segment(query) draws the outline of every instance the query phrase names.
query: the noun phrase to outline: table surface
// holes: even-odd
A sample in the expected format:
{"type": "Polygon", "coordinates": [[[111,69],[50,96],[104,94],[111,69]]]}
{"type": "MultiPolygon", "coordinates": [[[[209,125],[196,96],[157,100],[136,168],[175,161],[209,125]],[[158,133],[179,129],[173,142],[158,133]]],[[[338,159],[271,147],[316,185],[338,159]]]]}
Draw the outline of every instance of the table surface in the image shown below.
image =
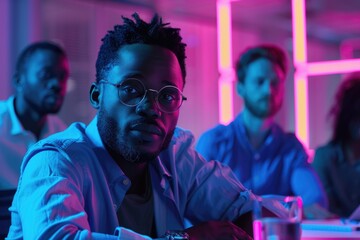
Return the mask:
{"type": "Polygon", "coordinates": [[[303,229],[301,239],[304,240],[337,240],[354,239],[358,239],[360,240],[360,232],[358,231],[346,232],[326,231],[325,231],[304,230],[303,229]]]}
{"type": "MultiPolygon", "coordinates": [[[[302,229],[302,235],[301,239],[304,240],[337,240],[354,239],[358,239],[360,240],[360,231],[342,231],[322,230],[306,230],[302,229]]],[[[308,222],[305,219],[304,223],[308,222]]],[[[324,221],[325,220],[322,220],[322,225],[324,221]]],[[[313,224],[313,221],[310,222],[313,224]]]]}

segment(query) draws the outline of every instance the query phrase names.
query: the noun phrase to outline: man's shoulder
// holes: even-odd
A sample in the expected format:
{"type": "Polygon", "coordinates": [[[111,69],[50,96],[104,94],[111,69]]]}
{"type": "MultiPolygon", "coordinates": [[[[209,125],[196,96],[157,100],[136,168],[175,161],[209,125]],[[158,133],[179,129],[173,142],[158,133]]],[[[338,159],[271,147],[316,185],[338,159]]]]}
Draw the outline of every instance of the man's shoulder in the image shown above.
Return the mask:
{"type": "Polygon", "coordinates": [[[191,131],[180,127],[176,127],[174,133],[173,138],[172,136],[171,144],[175,145],[178,144],[182,144],[186,143],[191,144],[193,143],[195,138],[192,132],[191,131]]]}
{"type": "Polygon", "coordinates": [[[292,144],[298,144],[302,145],[301,142],[294,132],[290,131],[286,131],[281,127],[278,124],[274,123],[274,132],[276,137],[280,139],[285,143],[292,144]]]}
{"type": "Polygon", "coordinates": [[[64,149],[68,148],[73,144],[78,143],[82,143],[84,142],[86,137],[85,130],[86,126],[84,123],[78,122],[74,122],[67,128],[63,131],[55,133],[39,141],[35,146],[36,147],[41,147],[46,145],[48,146],[52,145],[55,147],[63,148],[64,149]]]}
{"type": "Polygon", "coordinates": [[[234,132],[231,128],[231,124],[229,125],[217,124],[217,125],[205,131],[200,137],[200,139],[216,139],[220,141],[224,140],[222,139],[228,137],[234,133],[234,132]]]}

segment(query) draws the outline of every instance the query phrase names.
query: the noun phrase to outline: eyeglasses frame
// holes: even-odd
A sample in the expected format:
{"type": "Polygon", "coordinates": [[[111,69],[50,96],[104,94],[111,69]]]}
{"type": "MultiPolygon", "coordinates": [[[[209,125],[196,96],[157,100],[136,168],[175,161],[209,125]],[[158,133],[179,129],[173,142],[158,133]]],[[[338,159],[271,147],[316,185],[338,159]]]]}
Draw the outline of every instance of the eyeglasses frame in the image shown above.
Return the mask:
{"type": "Polygon", "coordinates": [[[152,89],[150,88],[146,88],[143,82],[140,80],[136,78],[129,78],[119,83],[112,83],[106,80],[101,80],[97,83],[102,84],[108,84],[113,86],[117,88],[118,90],[118,95],[120,102],[126,106],[130,107],[134,107],[137,106],[143,102],[146,97],[148,91],[156,93],[155,101],[158,108],[160,110],[163,112],[170,113],[176,112],[182,105],[183,101],[187,101],[187,97],[185,97],[181,90],[175,86],[169,85],[164,86],[159,90],[152,89]],[[141,83],[145,91],[145,92],[141,100],[136,104],[132,105],[133,104],[128,104],[123,102],[120,97],[119,88],[125,81],[129,81],[127,80],[135,80],[141,83]],[[160,92],[161,91],[165,88],[167,88],[168,87],[174,88],[176,89],[180,92],[181,96],[182,97],[181,102],[177,109],[176,109],[172,111],[164,111],[159,103],[158,97],[160,92]]]}

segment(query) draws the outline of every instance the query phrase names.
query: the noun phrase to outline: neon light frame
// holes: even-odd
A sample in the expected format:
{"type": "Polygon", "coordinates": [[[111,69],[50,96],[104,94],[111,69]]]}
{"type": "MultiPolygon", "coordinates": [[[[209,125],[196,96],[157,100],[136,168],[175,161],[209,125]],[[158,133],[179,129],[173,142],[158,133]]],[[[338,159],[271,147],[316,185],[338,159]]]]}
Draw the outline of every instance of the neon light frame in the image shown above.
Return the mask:
{"type": "MultiPolygon", "coordinates": [[[[308,76],[322,75],[344,73],[358,70],[360,65],[360,59],[330,61],[326,61],[309,63],[307,60],[307,53],[305,0],[292,0],[292,15],[293,37],[293,46],[294,52],[293,56],[294,66],[296,70],[294,74],[295,117],[295,131],[298,138],[304,144],[305,148],[309,150],[309,124],[308,116],[309,112],[308,105],[308,76]]],[[[232,85],[233,77],[233,68],[231,63],[232,59],[231,24],[231,3],[237,0],[217,0],[217,24],[218,46],[218,68],[220,73],[219,84],[219,122],[225,124],[229,122],[233,119],[233,112],[232,95],[233,89],[232,85]],[[223,34],[229,34],[226,36],[223,34]]]]}

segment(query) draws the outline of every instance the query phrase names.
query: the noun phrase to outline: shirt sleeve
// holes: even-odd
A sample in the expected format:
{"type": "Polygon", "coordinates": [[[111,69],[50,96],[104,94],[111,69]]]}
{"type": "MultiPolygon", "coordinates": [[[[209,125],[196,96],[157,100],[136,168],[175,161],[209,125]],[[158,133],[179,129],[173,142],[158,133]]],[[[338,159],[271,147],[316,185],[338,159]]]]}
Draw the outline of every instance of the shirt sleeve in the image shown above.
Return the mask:
{"type": "Polygon", "coordinates": [[[307,160],[308,158],[306,153],[304,149],[299,149],[297,155],[296,159],[293,161],[298,162],[298,164],[294,166],[294,171],[292,175],[291,183],[293,187],[294,194],[301,196],[303,200],[304,206],[307,206],[316,203],[325,208],[329,207],[328,206],[328,200],[323,186],[316,172],[307,160]]]}
{"type": "Polygon", "coordinates": [[[23,239],[107,239],[123,239],[110,234],[92,232],[90,228],[86,213],[84,209],[84,198],[82,193],[83,175],[80,168],[65,160],[66,156],[55,150],[48,149],[45,151],[41,151],[32,156],[24,167],[12,208],[15,219],[20,219],[22,229],[23,239]]]}
{"type": "Polygon", "coordinates": [[[325,160],[326,157],[321,149],[317,149],[319,150],[316,150],[313,162],[312,161],[312,166],[313,166],[324,185],[325,189],[328,184],[325,175],[326,177],[326,161],[328,160],[325,160]]]}
{"type": "Polygon", "coordinates": [[[219,160],[217,159],[216,158],[216,145],[215,147],[216,134],[214,129],[208,131],[203,133],[200,137],[195,147],[195,150],[203,156],[205,160],[209,161],[212,160],[219,160]]]}
{"type": "MultiPolygon", "coordinates": [[[[210,161],[202,164],[201,168],[197,172],[191,188],[192,190],[189,195],[186,215],[191,222],[195,224],[206,221],[215,220],[233,220],[252,209],[255,197],[251,192],[242,185],[233,173],[231,169],[217,161],[210,161]]],[[[201,161],[201,159],[194,159],[201,161]]]]}

